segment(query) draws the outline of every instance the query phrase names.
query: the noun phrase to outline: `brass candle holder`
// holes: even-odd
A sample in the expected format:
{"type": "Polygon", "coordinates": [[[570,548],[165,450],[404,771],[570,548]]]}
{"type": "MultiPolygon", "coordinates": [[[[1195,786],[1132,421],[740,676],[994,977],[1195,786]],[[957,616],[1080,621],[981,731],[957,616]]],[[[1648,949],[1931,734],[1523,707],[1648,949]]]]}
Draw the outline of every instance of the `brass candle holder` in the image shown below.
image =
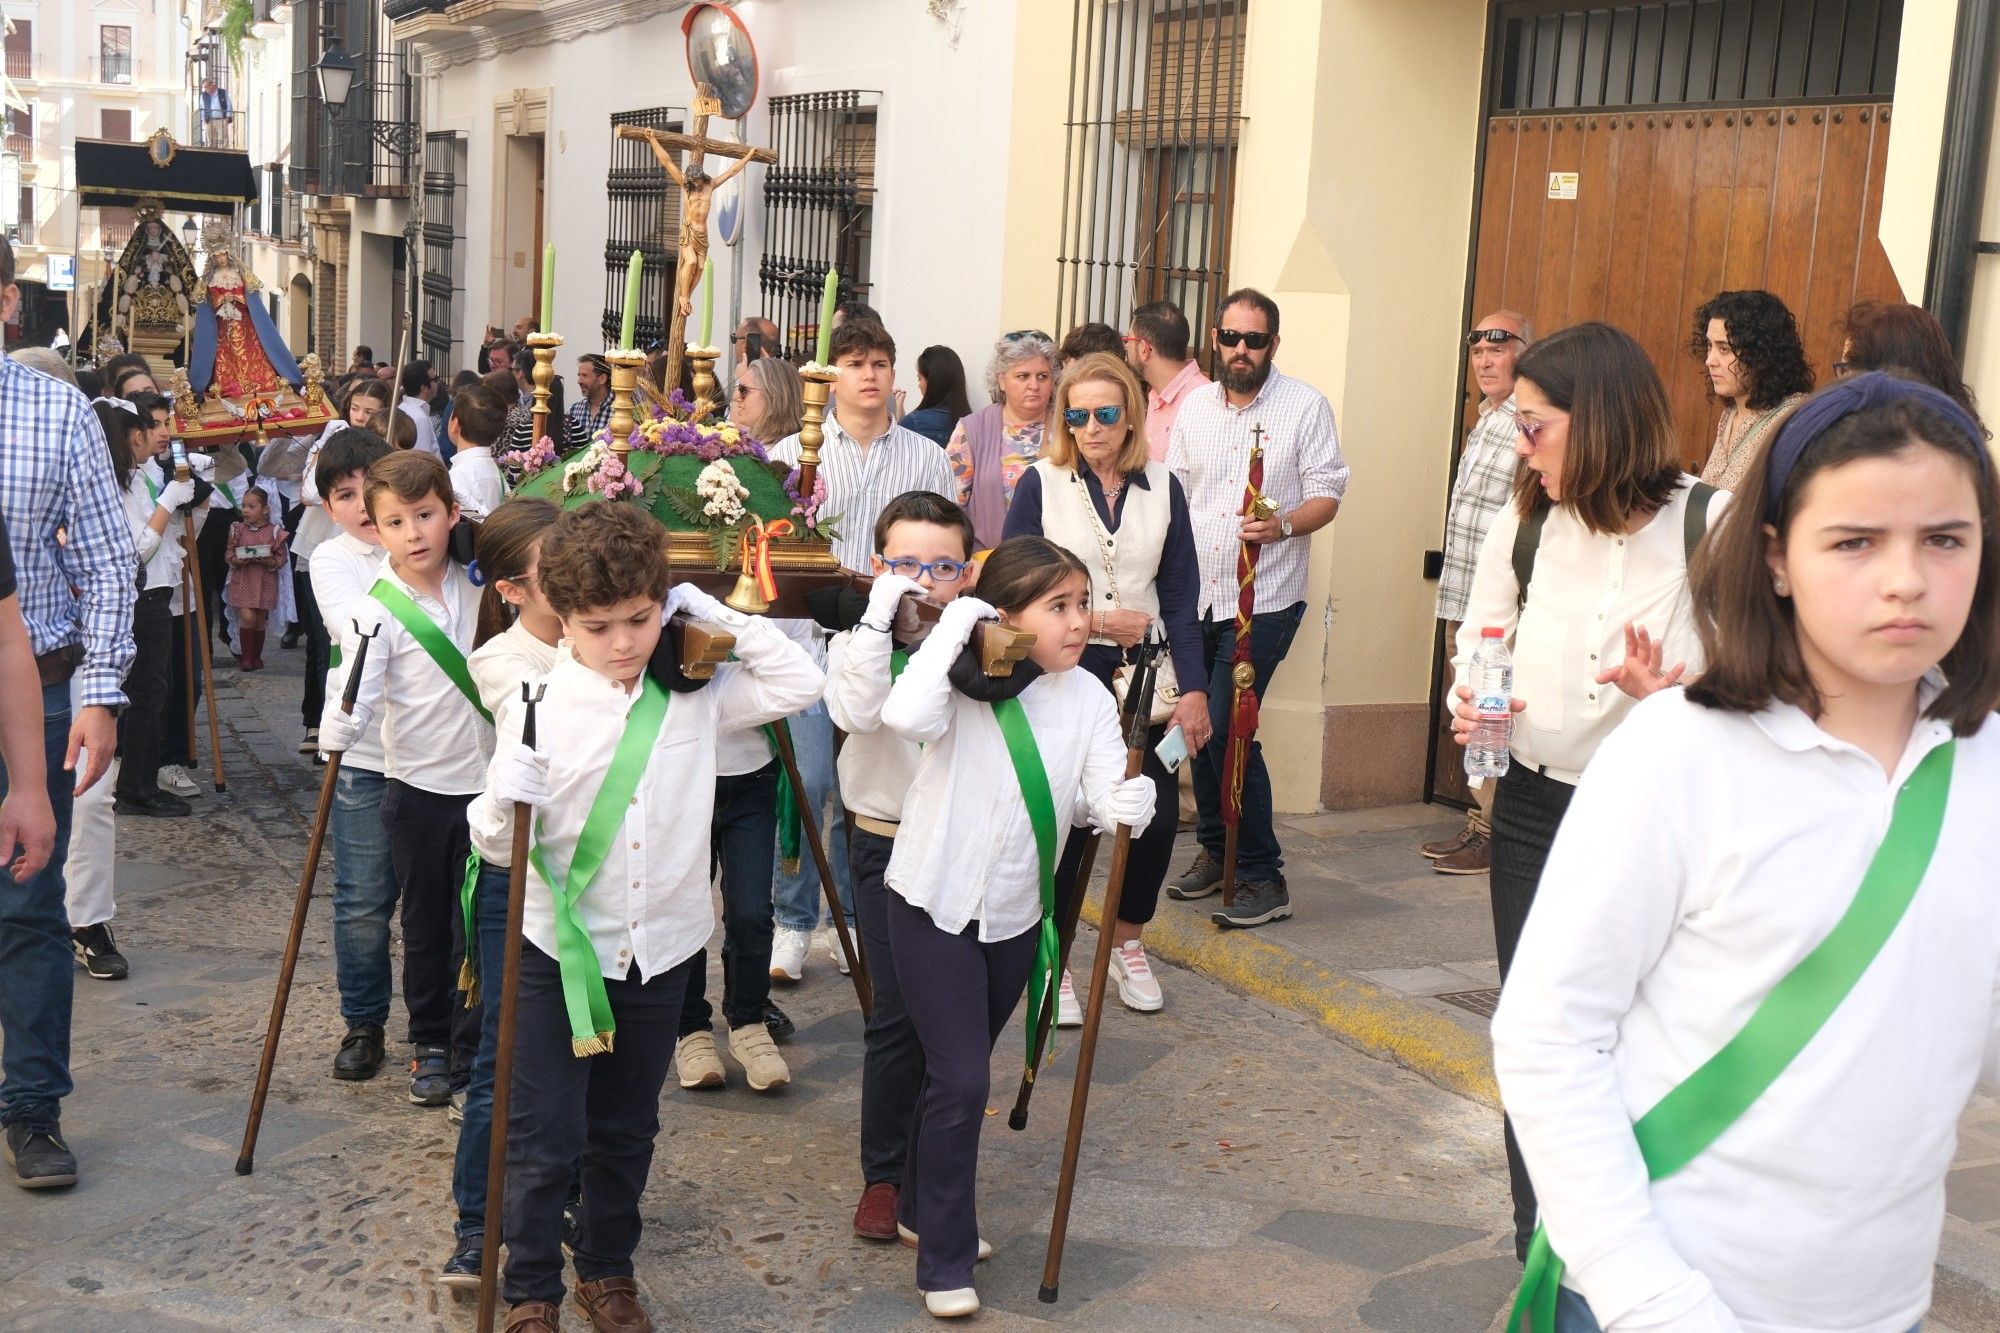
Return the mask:
{"type": "Polygon", "coordinates": [[[629,438],[634,427],[633,396],[639,374],[645,364],[645,354],[635,350],[617,350],[604,353],[610,368],[610,390],[612,405],[609,426],[612,450],[621,463],[626,462],[630,451],[629,438]]]}
{"type": "Polygon", "coordinates": [[[551,333],[533,332],[526,337],[535,361],[531,375],[532,397],[532,420],[531,445],[546,435],[550,408],[549,400],[556,375],[554,361],[556,350],[563,342],[562,336],[551,333]]]}
{"type": "Polygon", "coordinates": [[[824,435],[823,426],[831,386],[838,375],[829,369],[815,367],[802,371],[803,407],[800,435],[798,494],[809,498],[813,493],[824,435]]]}
{"type": "Polygon", "coordinates": [[[717,381],[713,370],[720,355],[719,349],[714,347],[690,347],[686,348],[686,357],[692,364],[692,388],[694,396],[693,411],[695,421],[705,421],[712,415],[722,416],[723,402],[717,395],[717,381]]]}

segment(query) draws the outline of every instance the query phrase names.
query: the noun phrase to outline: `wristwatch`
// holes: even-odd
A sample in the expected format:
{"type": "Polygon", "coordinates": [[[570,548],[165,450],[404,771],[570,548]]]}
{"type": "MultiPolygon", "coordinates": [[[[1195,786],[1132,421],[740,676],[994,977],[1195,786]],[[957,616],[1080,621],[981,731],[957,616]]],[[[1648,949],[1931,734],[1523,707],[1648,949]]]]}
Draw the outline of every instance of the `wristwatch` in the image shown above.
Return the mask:
{"type": "Polygon", "coordinates": [[[1288,516],[1280,516],[1280,530],[1282,539],[1290,539],[1294,534],[1292,524],[1288,516]]]}

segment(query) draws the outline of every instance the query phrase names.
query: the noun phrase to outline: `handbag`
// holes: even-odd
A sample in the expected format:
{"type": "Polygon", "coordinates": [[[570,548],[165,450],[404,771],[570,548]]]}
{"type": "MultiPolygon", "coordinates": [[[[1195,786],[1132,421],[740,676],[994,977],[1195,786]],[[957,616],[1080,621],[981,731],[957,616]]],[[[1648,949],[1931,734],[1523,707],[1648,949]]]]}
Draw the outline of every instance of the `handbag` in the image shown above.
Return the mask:
{"type": "MultiPolygon", "coordinates": [[[[1181,693],[1171,656],[1163,651],[1154,664],[1156,670],[1154,699],[1149,719],[1150,724],[1163,724],[1170,720],[1180,700],[1181,693]]],[[[1122,714],[1136,671],[1136,665],[1128,662],[1118,667],[1112,677],[1113,692],[1122,714]]]]}

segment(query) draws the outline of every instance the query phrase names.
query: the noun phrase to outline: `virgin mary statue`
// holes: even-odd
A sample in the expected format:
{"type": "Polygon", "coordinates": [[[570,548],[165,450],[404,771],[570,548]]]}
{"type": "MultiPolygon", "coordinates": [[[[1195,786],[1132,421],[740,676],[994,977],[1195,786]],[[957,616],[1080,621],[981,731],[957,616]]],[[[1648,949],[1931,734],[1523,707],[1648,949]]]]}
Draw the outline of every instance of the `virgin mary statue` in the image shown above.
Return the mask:
{"type": "Polygon", "coordinates": [[[279,336],[266,309],[248,295],[254,279],[248,279],[234,256],[227,224],[212,220],[203,230],[208,257],[203,276],[202,301],[196,309],[187,383],[196,395],[204,397],[212,393],[236,402],[257,398],[275,406],[283,400],[296,410],[267,413],[267,420],[303,413],[304,407],[297,395],[304,380],[298,363],[279,336]]]}

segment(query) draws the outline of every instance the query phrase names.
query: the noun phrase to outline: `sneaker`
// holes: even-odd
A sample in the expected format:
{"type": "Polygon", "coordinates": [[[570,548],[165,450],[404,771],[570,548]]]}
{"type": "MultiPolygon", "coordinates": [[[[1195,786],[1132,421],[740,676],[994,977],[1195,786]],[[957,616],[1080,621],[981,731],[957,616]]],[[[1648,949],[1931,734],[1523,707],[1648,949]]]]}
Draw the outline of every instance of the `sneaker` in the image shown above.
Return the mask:
{"type": "Polygon", "coordinates": [[[348,1029],[333,1063],[333,1078],[346,1081],[361,1081],[373,1078],[385,1060],[384,1031],[380,1025],[358,1024],[348,1029]]]}
{"type": "Polygon", "coordinates": [[[1204,848],[1199,850],[1189,868],[1167,888],[1168,897],[1182,901],[1198,900],[1218,890],[1222,878],[1222,865],[1204,848]]]}
{"type": "Polygon", "coordinates": [[[796,1028],[794,1022],[777,1006],[767,1001],[762,1020],[774,1041],[784,1041],[794,1035],[796,1028]]]}
{"type": "Polygon", "coordinates": [[[302,754],[315,754],[319,748],[319,731],[317,727],[312,727],[307,729],[304,737],[297,747],[297,751],[302,754]]]}
{"type": "Polygon", "coordinates": [[[816,929],[813,938],[813,947],[823,949],[830,960],[842,975],[849,975],[849,968],[846,957],[841,947],[838,934],[831,926],[822,925],[816,929]]]}
{"type": "Polygon", "coordinates": [[[1163,1008],[1163,996],[1140,940],[1134,940],[1124,945],[1115,947],[1110,958],[1110,973],[1116,984],[1120,1000],[1128,1008],[1143,1012],[1154,1012],[1163,1008]]]}
{"type": "Polygon", "coordinates": [[[1292,916],[1288,891],[1282,877],[1275,881],[1244,881],[1238,884],[1232,905],[1213,912],[1210,917],[1218,926],[1242,928],[1255,927],[1292,916]]]}
{"type": "MultiPolygon", "coordinates": [[[[902,1223],[896,1223],[896,1237],[903,1246],[913,1249],[919,1247],[919,1234],[902,1223]]],[[[994,1252],[992,1245],[982,1237],[977,1242],[976,1262],[983,1262],[991,1258],[994,1252]]]]}
{"type": "Polygon", "coordinates": [[[76,1159],[63,1140],[58,1121],[51,1120],[40,1124],[18,1123],[6,1126],[5,1149],[8,1161],[15,1168],[17,1184],[26,1189],[41,1189],[73,1186],[78,1180],[78,1167],[76,1159]]]}
{"type": "Polygon", "coordinates": [[[182,798],[170,792],[157,789],[134,796],[114,795],[114,811],[118,814],[160,818],[177,818],[192,815],[192,807],[182,798]]]}
{"type": "Polygon", "coordinates": [[[475,1234],[456,1241],[453,1253],[440,1270],[439,1284],[452,1290],[476,1290],[480,1284],[484,1240],[483,1235],[475,1234]]]}
{"type": "Polygon", "coordinates": [[[789,1068],[777,1050],[769,1033],[762,1023],[753,1022],[728,1031],[727,1040],[731,1057],[744,1067],[746,1080],[753,1091],[765,1092],[784,1087],[790,1080],[789,1068]]]}
{"type": "Polygon", "coordinates": [[[1491,863],[1491,848],[1489,836],[1481,834],[1470,834],[1463,846],[1448,855],[1435,859],[1432,864],[1437,873],[1449,875],[1476,875],[1488,873],[1491,863]]]}
{"type": "Polygon", "coordinates": [[[726,1084],[726,1072],[718,1054],[712,1034],[705,1028],[681,1037],[676,1045],[675,1062],[680,1084],[685,1089],[721,1087],[726,1084]]]}
{"type": "Polygon", "coordinates": [[[467,1089],[456,1089],[449,1096],[447,1117],[449,1123],[463,1125],[468,1094],[467,1089]]]}
{"type": "Polygon", "coordinates": [[[414,1053],[410,1065],[411,1075],[408,1093],[410,1102],[417,1106],[434,1107],[447,1105],[451,1096],[449,1051],[441,1046],[420,1046],[413,1047],[414,1053]]]}
{"type": "Polygon", "coordinates": [[[100,923],[72,930],[72,946],[76,957],[91,978],[103,980],[125,980],[129,973],[128,962],[118,949],[108,923],[100,923]]]}
{"type": "Polygon", "coordinates": [[[1426,859],[1435,860],[1449,856],[1464,847],[1475,836],[1469,823],[1455,835],[1449,838],[1421,844],[1418,850],[1426,859]]]}
{"type": "Polygon", "coordinates": [[[858,1238],[886,1241],[898,1239],[898,1230],[895,1220],[898,1197],[898,1186],[892,1182],[880,1181],[867,1187],[854,1213],[853,1229],[858,1238]]]}
{"type": "Polygon", "coordinates": [[[1083,1025],[1083,1010],[1076,997],[1070,972],[1066,969],[1062,975],[1059,989],[1056,1022],[1058,1028],[1076,1028],[1083,1025]]]}
{"type": "Polygon", "coordinates": [[[191,798],[201,795],[201,789],[187,769],[179,765],[163,765],[159,772],[157,781],[160,789],[183,798],[191,798]]]}
{"type": "Polygon", "coordinates": [[[802,980],[810,939],[807,932],[779,926],[774,933],[770,974],[773,980],[795,983],[802,980]]]}

